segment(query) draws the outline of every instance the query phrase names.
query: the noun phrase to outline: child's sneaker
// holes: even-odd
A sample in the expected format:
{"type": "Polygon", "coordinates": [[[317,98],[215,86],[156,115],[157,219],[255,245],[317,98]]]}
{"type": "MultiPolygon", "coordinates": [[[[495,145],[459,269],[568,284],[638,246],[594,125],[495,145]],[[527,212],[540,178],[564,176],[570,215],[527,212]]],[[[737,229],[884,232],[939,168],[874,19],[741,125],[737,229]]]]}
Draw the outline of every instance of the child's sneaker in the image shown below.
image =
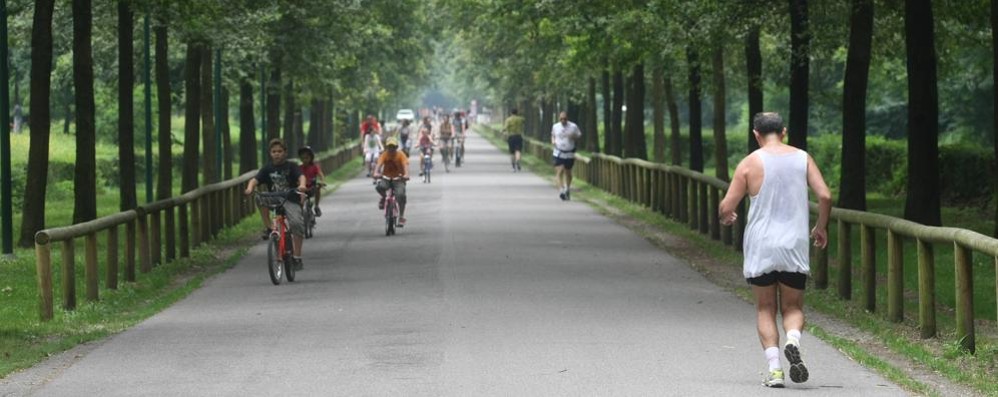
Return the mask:
{"type": "Polygon", "coordinates": [[[784,374],[782,369],[774,369],[769,371],[768,377],[764,380],[762,384],[767,387],[776,388],[784,388],[784,374]]]}
{"type": "Polygon", "coordinates": [[[793,382],[798,383],[802,383],[807,381],[809,377],[808,371],[803,361],[802,362],[799,346],[799,340],[792,338],[788,338],[784,351],[786,357],[790,363],[790,377],[793,382]]]}

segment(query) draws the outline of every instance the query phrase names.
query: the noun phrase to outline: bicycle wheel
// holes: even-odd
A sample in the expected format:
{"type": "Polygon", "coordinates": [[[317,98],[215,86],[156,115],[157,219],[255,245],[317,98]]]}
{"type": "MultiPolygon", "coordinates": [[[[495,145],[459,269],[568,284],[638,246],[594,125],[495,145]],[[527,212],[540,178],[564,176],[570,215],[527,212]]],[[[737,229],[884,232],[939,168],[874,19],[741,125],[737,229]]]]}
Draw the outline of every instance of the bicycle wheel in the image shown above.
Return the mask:
{"type": "Polygon", "coordinates": [[[296,263],[294,263],[293,257],[291,252],[289,249],[284,256],[284,263],[288,265],[284,267],[286,268],[285,275],[288,282],[294,282],[296,275],[296,268],[295,270],[296,263]]]}
{"type": "Polygon", "coordinates": [[[303,208],[303,215],[305,226],[305,232],[304,237],[308,239],[313,237],[313,230],[315,226],[315,218],[310,200],[306,200],[305,208],[303,208]]]}
{"type": "Polygon", "coordinates": [[[278,285],[281,283],[283,275],[283,260],[279,245],[280,243],[279,238],[276,234],[272,234],[269,242],[268,243],[268,270],[271,281],[274,285],[278,285]]]}

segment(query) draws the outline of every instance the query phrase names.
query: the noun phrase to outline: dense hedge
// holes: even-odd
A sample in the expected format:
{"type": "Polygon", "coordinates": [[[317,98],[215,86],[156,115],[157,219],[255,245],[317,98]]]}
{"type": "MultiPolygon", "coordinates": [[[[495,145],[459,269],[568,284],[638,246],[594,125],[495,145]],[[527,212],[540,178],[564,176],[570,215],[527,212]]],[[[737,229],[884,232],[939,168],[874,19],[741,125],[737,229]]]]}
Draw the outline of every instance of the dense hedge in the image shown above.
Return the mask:
{"type": "MultiPolygon", "coordinates": [[[[955,205],[983,205],[993,198],[995,181],[998,176],[998,165],[991,149],[979,146],[963,145],[941,145],[939,149],[941,198],[944,204],[955,205]]],[[[893,196],[904,196],[907,180],[907,143],[903,140],[890,139],[878,136],[868,136],[866,143],[866,163],[868,191],[893,196]]],[[[829,186],[836,192],[840,184],[841,162],[841,135],[825,134],[808,138],[809,151],[821,169],[829,186]]],[[[733,169],[744,156],[747,150],[747,139],[740,134],[736,137],[728,136],[729,166],[733,169]]],[[[706,168],[714,168],[714,140],[706,136],[703,142],[706,168]]],[[[682,136],[684,166],[688,164],[689,137],[682,136]]]]}

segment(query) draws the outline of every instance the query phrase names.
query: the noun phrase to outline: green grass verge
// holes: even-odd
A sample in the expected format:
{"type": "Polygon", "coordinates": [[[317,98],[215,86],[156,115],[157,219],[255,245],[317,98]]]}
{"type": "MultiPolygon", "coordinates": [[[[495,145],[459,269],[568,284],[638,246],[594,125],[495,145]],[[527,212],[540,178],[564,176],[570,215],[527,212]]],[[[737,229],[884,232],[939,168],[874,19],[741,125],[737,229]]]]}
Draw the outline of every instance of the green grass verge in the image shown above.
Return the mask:
{"type": "MultiPolygon", "coordinates": [[[[78,307],[70,312],[61,308],[61,250],[55,249],[52,253],[54,293],[55,318],[47,323],[39,320],[34,250],[20,249],[16,251],[16,259],[0,263],[0,271],[5,275],[0,284],[0,351],[0,379],[20,369],[29,367],[56,353],[66,350],[85,342],[98,340],[126,329],[157,313],[200,287],[205,279],[234,265],[246,251],[245,243],[247,237],[256,235],[262,227],[259,217],[251,214],[235,226],[221,232],[216,240],[192,250],[191,257],[157,266],[149,274],[138,274],[134,283],[124,282],[123,273],[119,277],[119,289],[107,290],[104,285],[106,241],[102,232],[98,239],[100,286],[100,301],[87,303],[83,298],[84,284],[84,239],[76,240],[76,274],[78,307]],[[219,252],[228,252],[219,258],[219,252]]],[[[357,158],[327,176],[327,195],[355,175],[361,164],[361,159],[357,158]]],[[[117,199],[100,200],[103,210],[117,209],[117,199]]],[[[72,199],[50,203],[53,208],[72,208],[72,199]]],[[[119,268],[124,268],[124,241],[119,241],[119,268]]],[[[121,229],[119,233],[121,239],[125,238],[121,229]]]]}
{"type": "MultiPolygon", "coordinates": [[[[970,355],[960,350],[954,340],[955,321],[952,314],[944,310],[936,314],[940,333],[939,338],[928,341],[919,339],[915,325],[910,322],[899,324],[889,322],[880,313],[870,313],[858,307],[858,303],[839,299],[834,288],[823,290],[814,289],[812,285],[808,292],[807,300],[810,308],[839,319],[874,336],[893,352],[907,359],[924,366],[954,382],[966,385],[985,395],[998,396],[998,382],[993,382],[998,372],[998,344],[994,339],[977,333],[977,355],[970,355]]],[[[597,210],[606,213],[605,205],[685,240],[699,251],[718,261],[730,265],[732,272],[740,272],[742,258],[741,254],[722,244],[658,213],[592,186],[577,178],[573,183],[575,198],[592,203],[597,210]]],[[[901,369],[865,350],[862,345],[845,337],[831,334],[820,327],[808,325],[808,331],[838,349],[848,356],[908,390],[919,394],[934,395],[938,393],[931,387],[913,378],[901,369]]],[[[553,178],[553,170],[547,162],[532,156],[524,156],[523,164],[539,175],[553,178]]],[[[906,299],[905,313],[917,316],[917,299],[906,299]]],[[[751,302],[751,292],[746,286],[733,287],[733,292],[751,302]]],[[[953,286],[937,279],[939,303],[944,304],[941,296],[945,290],[952,291],[953,286]]],[[[483,131],[481,135],[498,147],[505,148],[505,142],[483,131]]],[[[878,289],[878,307],[886,307],[886,289],[878,289]]],[[[854,231],[853,255],[858,256],[858,231],[854,231]]],[[[854,295],[858,298],[858,264],[853,273],[857,278],[854,282],[854,295]]],[[[936,249],[936,264],[946,263],[946,257],[936,249]]],[[[907,281],[909,276],[914,276],[917,287],[917,275],[913,268],[906,277],[906,288],[911,288],[907,281]]],[[[885,253],[879,252],[878,268],[886,262],[885,253]]],[[[961,215],[961,210],[947,209],[944,213],[961,215]]],[[[830,280],[835,280],[834,263],[830,268],[830,280]]],[[[889,201],[879,201],[879,207],[889,207],[889,201]]],[[[836,238],[835,227],[829,230],[831,238],[836,238]]],[[[906,257],[906,265],[914,266],[914,261],[906,257]]],[[[986,283],[975,280],[975,285],[995,285],[986,283]]],[[[835,239],[829,245],[833,255],[835,239]]],[[[886,277],[886,270],[882,273],[878,270],[878,276],[886,277]]],[[[878,242],[879,247],[886,247],[885,242],[878,242]]]]}

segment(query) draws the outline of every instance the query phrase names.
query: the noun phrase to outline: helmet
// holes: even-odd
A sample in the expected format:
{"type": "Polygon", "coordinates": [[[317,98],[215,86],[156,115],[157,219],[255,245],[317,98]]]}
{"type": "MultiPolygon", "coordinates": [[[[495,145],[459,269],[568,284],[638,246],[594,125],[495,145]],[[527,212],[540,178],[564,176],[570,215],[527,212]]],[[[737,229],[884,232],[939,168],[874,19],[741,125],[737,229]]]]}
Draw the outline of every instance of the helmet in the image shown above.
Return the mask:
{"type": "Polygon", "coordinates": [[[399,145],[398,141],[395,137],[391,137],[387,139],[385,145],[386,147],[390,146],[394,146],[397,148],[399,145]]]}
{"type": "Polygon", "coordinates": [[[310,146],[304,146],[298,149],[298,155],[301,156],[306,153],[310,154],[314,159],[315,155],[315,154],[313,150],[310,146]]]}

